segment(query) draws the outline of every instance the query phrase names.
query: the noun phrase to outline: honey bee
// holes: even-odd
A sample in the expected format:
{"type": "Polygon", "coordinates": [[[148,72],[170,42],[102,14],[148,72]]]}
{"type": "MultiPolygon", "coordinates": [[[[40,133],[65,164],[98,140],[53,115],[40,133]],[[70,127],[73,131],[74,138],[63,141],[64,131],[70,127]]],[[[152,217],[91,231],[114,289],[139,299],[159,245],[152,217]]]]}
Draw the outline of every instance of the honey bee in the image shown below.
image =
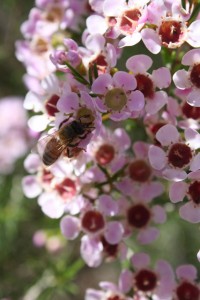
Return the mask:
{"type": "Polygon", "coordinates": [[[63,152],[66,156],[70,158],[75,157],[83,149],[78,147],[81,140],[86,138],[86,136],[95,128],[92,126],[92,122],[85,122],[87,116],[81,116],[78,120],[74,120],[69,123],[65,124],[66,120],[61,123],[59,129],[48,138],[43,151],[42,160],[45,165],[49,166],[56,162],[59,157],[60,157],[63,152]],[[83,120],[84,117],[84,122],[83,120]]]}

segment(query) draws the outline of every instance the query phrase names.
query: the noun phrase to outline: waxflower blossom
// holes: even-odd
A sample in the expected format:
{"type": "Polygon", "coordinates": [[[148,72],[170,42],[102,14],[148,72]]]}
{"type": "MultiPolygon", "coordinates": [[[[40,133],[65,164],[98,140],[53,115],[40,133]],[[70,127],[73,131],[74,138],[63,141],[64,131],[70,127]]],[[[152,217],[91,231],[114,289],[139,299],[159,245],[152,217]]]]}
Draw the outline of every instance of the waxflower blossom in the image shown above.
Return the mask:
{"type": "Polygon", "coordinates": [[[102,74],[93,82],[92,87],[92,92],[98,95],[96,102],[97,108],[102,112],[108,112],[111,114],[110,117],[112,120],[117,121],[126,119],[130,117],[132,113],[138,116],[142,110],[144,106],[144,99],[143,95],[140,91],[136,90],[136,79],[131,75],[127,73],[122,71],[118,71],[112,76],[108,74],[102,74]]]}
{"type": "Polygon", "coordinates": [[[194,300],[198,300],[200,296],[200,288],[196,281],[197,279],[197,269],[192,265],[187,264],[189,265],[183,265],[179,266],[176,270],[176,274],[179,281],[175,289],[174,295],[175,299],[179,300],[183,299],[194,300]]]}
{"type": "Polygon", "coordinates": [[[182,59],[182,64],[189,67],[188,71],[184,70],[185,69],[179,70],[173,75],[173,79],[176,86],[178,88],[182,90],[187,90],[186,100],[191,106],[200,107],[200,91],[199,78],[200,54],[200,50],[198,49],[192,49],[185,54],[182,59]]]}
{"type": "Polygon", "coordinates": [[[164,260],[158,260],[155,265],[154,269],[150,268],[150,258],[148,254],[141,252],[132,255],[130,259],[133,270],[126,269],[122,270],[119,280],[119,284],[120,290],[126,294],[133,295],[133,299],[147,299],[150,297],[161,300],[162,299],[172,299],[172,296],[175,285],[175,277],[172,268],[168,262],[164,260]]]}
{"type": "Polygon", "coordinates": [[[199,153],[194,153],[199,147],[199,133],[192,129],[186,128],[184,133],[185,137],[185,141],[181,139],[180,135],[177,129],[174,125],[168,124],[162,127],[158,130],[156,134],[156,138],[160,143],[162,147],[151,145],[149,149],[149,159],[151,164],[153,168],[161,172],[161,176],[169,180],[176,181],[180,181],[186,179],[187,175],[187,169],[192,171],[196,171],[200,168],[199,161],[199,153]]]}
{"type": "Polygon", "coordinates": [[[160,52],[162,46],[173,49],[181,46],[185,41],[189,44],[194,47],[199,47],[200,45],[198,33],[200,28],[200,21],[198,20],[191,23],[189,27],[187,26],[187,22],[191,15],[191,13],[183,9],[181,2],[177,1],[173,3],[170,8],[166,6],[165,1],[151,1],[147,9],[147,23],[153,24],[156,28],[156,30],[149,28],[144,28],[141,32],[142,39],[144,43],[148,50],[155,54],[160,52]]]}
{"type": "Polygon", "coordinates": [[[171,184],[169,190],[169,194],[170,200],[174,203],[182,202],[185,197],[187,197],[188,201],[189,202],[184,203],[179,209],[179,213],[182,219],[187,220],[187,221],[192,223],[196,223],[200,222],[200,204],[199,206],[200,201],[199,197],[200,177],[200,171],[198,170],[196,171],[190,172],[187,177],[187,182],[175,182],[171,184]]]}
{"type": "Polygon", "coordinates": [[[127,60],[126,65],[127,69],[132,72],[137,82],[137,89],[142,92],[146,101],[145,109],[148,114],[154,114],[160,110],[167,102],[167,96],[166,92],[162,91],[156,91],[156,88],[161,89],[166,88],[170,85],[171,77],[169,69],[164,67],[158,69],[153,71],[151,76],[147,71],[152,65],[153,61],[149,56],[141,54],[142,55],[136,55],[131,57],[127,60]]]}

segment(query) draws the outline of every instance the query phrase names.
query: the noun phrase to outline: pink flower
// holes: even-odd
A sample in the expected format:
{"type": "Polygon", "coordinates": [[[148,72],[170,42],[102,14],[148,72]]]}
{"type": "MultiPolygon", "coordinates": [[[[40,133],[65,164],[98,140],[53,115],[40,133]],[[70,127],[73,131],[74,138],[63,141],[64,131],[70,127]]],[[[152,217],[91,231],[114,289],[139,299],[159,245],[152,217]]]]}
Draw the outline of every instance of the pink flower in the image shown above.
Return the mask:
{"type": "Polygon", "coordinates": [[[154,268],[150,267],[150,258],[148,254],[142,252],[136,253],[131,257],[131,265],[130,269],[124,269],[121,273],[119,279],[119,290],[125,294],[132,295],[134,300],[146,300],[150,297],[153,299],[163,300],[164,299],[172,299],[172,296],[175,285],[175,281],[174,274],[172,268],[168,262],[164,260],[158,260],[154,268]]]}
{"type": "Polygon", "coordinates": [[[93,82],[92,87],[92,92],[98,95],[98,97],[96,100],[96,104],[98,108],[101,112],[108,112],[111,114],[110,117],[112,120],[117,121],[126,119],[130,117],[133,112],[139,115],[142,110],[144,106],[144,99],[143,95],[140,91],[136,90],[136,82],[135,78],[131,75],[127,73],[122,71],[117,71],[113,76],[113,77],[109,74],[102,74],[93,82]]]}
{"type": "Polygon", "coordinates": [[[162,127],[158,130],[156,134],[156,138],[160,143],[162,147],[151,145],[149,149],[149,159],[151,164],[153,168],[161,172],[161,176],[169,180],[175,181],[179,181],[184,180],[187,176],[185,169],[189,168],[192,171],[197,171],[200,167],[200,155],[194,151],[200,147],[200,136],[198,132],[194,130],[189,128],[185,129],[185,141],[181,140],[180,134],[174,125],[168,124],[162,127]]]}
{"type": "Polygon", "coordinates": [[[176,288],[174,292],[174,295],[175,299],[181,300],[182,299],[194,300],[198,300],[200,296],[200,288],[199,284],[196,283],[197,277],[197,269],[192,265],[181,265],[176,269],[176,273],[178,280],[179,278],[179,283],[176,288]]]}
{"type": "Polygon", "coordinates": [[[200,222],[200,200],[199,196],[200,180],[200,171],[198,170],[199,171],[190,172],[187,177],[188,181],[187,183],[185,182],[177,182],[173,183],[170,185],[169,194],[170,200],[174,203],[182,202],[185,196],[187,197],[188,201],[180,207],[179,212],[180,215],[182,219],[187,220],[187,221],[192,223],[196,223],[200,222]]]}
{"type": "Polygon", "coordinates": [[[147,71],[152,65],[153,61],[149,56],[141,54],[142,55],[136,55],[129,58],[126,63],[126,67],[133,73],[135,78],[137,82],[137,89],[142,92],[145,98],[146,102],[145,109],[148,114],[155,114],[166,104],[168,99],[167,94],[163,91],[156,91],[156,88],[161,89],[166,88],[170,85],[171,81],[171,77],[169,69],[165,67],[163,67],[153,71],[151,76],[147,71]]]}
{"type": "Polygon", "coordinates": [[[198,49],[192,49],[185,54],[182,59],[182,64],[189,67],[188,71],[184,70],[186,69],[179,70],[173,75],[173,79],[175,84],[179,89],[184,90],[188,90],[186,97],[187,102],[192,106],[199,107],[200,107],[200,86],[199,82],[200,56],[200,50],[198,49]]]}
{"type": "Polygon", "coordinates": [[[191,23],[189,27],[187,27],[187,21],[191,14],[187,11],[183,9],[181,2],[177,3],[177,1],[173,3],[170,7],[166,5],[163,1],[153,1],[148,5],[147,12],[147,20],[152,24],[156,26],[156,30],[149,28],[144,28],[141,32],[142,39],[144,43],[148,50],[155,54],[159,53],[162,45],[168,48],[177,48],[181,46],[185,42],[189,43],[193,47],[200,47],[200,37],[198,33],[200,28],[200,21],[195,21],[191,23]]]}

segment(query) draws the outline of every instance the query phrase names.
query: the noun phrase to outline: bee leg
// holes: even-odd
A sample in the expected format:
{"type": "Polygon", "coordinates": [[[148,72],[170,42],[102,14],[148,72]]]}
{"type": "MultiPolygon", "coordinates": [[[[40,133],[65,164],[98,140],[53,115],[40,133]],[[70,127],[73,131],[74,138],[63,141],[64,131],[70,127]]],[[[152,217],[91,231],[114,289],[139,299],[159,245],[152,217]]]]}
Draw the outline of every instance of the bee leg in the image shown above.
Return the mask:
{"type": "Polygon", "coordinates": [[[59,125],[59,130],[61,128],[63,124],[67,122],[72,116],[74,114],[69,114],[68,118],[64,119],[59,125]]]}
{"type": "Polygon", "coordinates": [[[68,158],[72,158],[73,156],[72,152],[71,154],[69,148],[67,148],[67,156],[68,158]]]}

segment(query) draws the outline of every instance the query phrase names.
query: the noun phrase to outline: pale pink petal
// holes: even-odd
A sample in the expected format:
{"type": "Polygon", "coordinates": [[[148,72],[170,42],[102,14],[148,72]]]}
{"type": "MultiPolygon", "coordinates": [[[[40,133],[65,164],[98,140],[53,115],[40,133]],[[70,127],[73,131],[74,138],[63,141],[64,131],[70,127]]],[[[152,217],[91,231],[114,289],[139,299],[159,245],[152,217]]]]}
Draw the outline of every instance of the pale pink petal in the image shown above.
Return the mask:
{"type": "Polygon", "coordinates": [[[22,185],[23,191],[26,197],[30,198],[34,198],[38,196],[42,191],[42,187],[41,186],[38,182],[36,176],[28,175],[22,179],[22,185]]]}
{"type": "Polygon", "coordinates": [[[104,47],[105,43],[105,39],[102,35],[98,34],[92,34],[94,35],[90,35],[86,38],[85,43],[85,44],[87,48],[88,49],[92,51],[92,53],[97,53],[97,54],[101,52],[101,51],[104,47]]]}
{"type": "Polygon", "coordinates": [[[200,89],[194,89],[188,94],[187,99],[188,104],[192,105],[190,106],[200,107],[200,89]]]}
{"type": "Polygon", "coordinates": [[[78,108],[79,104],[79,98],[77,94],[72,92],[71,93],[67,93],[62,96],[58,101],[57,104],[57,108],[63,113],[68,113],[72,112],[78,108]]]}
{"type": "Polygon", "coordinates": [[[98,200],[98,205],[99,209],[104,215],[109,216],[113,216],[117,214],[118,212],[118,206],[116,201],[114,201],[112,197],[108,195],[101,195],[98,200]]]}
{"type": "Polygon", "coordinates": [[[140,158],[143,158],[147,156],[148,154],[149,146],[150,145],[146,143],[141,141],[138,141],[134,143],[133,146],[133,150],[136,156],[140,158]]]}
{"type": "Polygon", "coordinates": [[[59,218],[63,215],[64,211],[64,205],[53,192],[52,194],[48,193],[45,193],[41,195],[38,200],[39,205],[40,205],[43,212],[45,214],[49,217],[54,219],[58,219],[59,218]]]}
{"type": "Polygon", "coordinates": [[[62,233],[67,239],[72,240],[77,238],[79,234],[80,230],[80,222],[78,218],[70,216],[66,216],[61,220],[60,225],[61,231],[62,233]]]}
{"type": "Polygon", "coordinates": [[[131,145],[131,141],[129,136],[126,131],[122,128],[118,128],[114,130],[114,135],[117,139],[117,142],[119,142],[119,146],[123,145],[123,147],[125,150],[129,149],[131,145]]]}
{"type": "Polygon", "coordinates": [[[81,255],[84,260],[89,267],[97,267],[101,264],[103,256],[102,258],[102,256],[103,246],[101,242],[94,238],[89,237],[85,235],[85,236],[82,237],[81,241],[81,245],[80,249],[81,255]]]}
{"type": "Polygon", "coordinates": [[[171,181],[175,181],[176,182],[184,180],[187,178],[187,174],[186,172],[182,170],[173,169],[167,168],[169,169],[165,169],[162,173],[163,177],[171,181]]]}
{"type": "Polygon", "coordinates": [[[134,111],[140,111],[144,108],[145,102],[143,93],[137,90],[130,93],[129,98],[127,104],[128,107],[131,112],[134,111]]]}
{"type": "Polygon", "coordinates": [[[189,222],[194,223],[199,223],[200,221],[200,208],[199,206],[195,206],[192,201],[185,203],[181,208],[180,207],[179,213],[182,219],[183,219],[189,222]]]}
{"type": "Polygon", "coordinates": [[[174,273],[172,268],[169,264],[169,263],[163,260],[159,260],[156,265],[156,267],[155,269],[160,276],[160,283],[156,290],[156,294],[159,298],[160,299],[171,299],[172,294],[176,285],[175,279],[174,277],[174,273]]]}
{"type": "Polygon", "coordinates": [[[179,141],[180,135],[177,129],[174,125],[170,124],[168,124],[163,126],[157,131],[156,135],[156,139],[163,145],[161,146],[168,146],[179,141]]]}
{"type": "Polygon", "coordinates": [[[200,170],[197,170],[197,171],[189,173],[188,176],[189,179],[195,180],[199,180],[200,178],[200,170]]]}
{"type": "Polygon", "coordinates": [[[165,223],[166,219],[166,212],[164,208],[162,206],[158,205],[154,205],[152,208],[153,215],[153,219],[155,223],[161,224],[165,223]]]}
{"type": "Polygon", "coordinates": [[[105,232],[104,234],[105,238],[109,244],[113,245],[118,244],[121,240],[123,236],[124,230],[124,229],[121,223],[117,221],[110,221],[112,222],[108,222],[108,224],[106,226],[105,232]]]}
{"type": "Polygon", "coordinates": [[[190,128],[186,128],[185,131],[185,138],[187,142],[187,143],[191,148],[196,150],[196,149],[200,148],[200,134],[195,130],[190,128]]]}
{"type": "Polygon", "coordinates": [[[146,71],[150,68],[152,64],[152,60],[149,56],[142,54],[138,55],[135,55],[131,57],[127,60],[126,65],[127,69],[133,72],[133,74],[139,74],[137,73],[143,74],[141,73],[146,73],[146,71]]]}
{"type": "Polygon", "coordinates": [[[118,45],[119,48],[136,45],[136,44],[140,42],[141,38],[141,33],[139,32],[135,32],[131,35],[125,36],[125,37],[121,39],[118,45]]]}
{"type": "Polygon", "coordinates": [[[186,194],[188,186],[187,183],[183,182],[175,182],[171,184],[169,190],[169,194],[170,200],[174,203],[176,203],[182,201],[186,194]]]}
{"type": "Polygon", "coordinates": [[[165,153],[161,148],[157,146],[151,145],[149,149],[149,150],[148,154],[150,163],[154,169],[158,170],[162,170],[165,166],[167,162],[167,158],[165,153]]]}
{"type": "Polygon", "coordinates": [[[28,121],[28,125],[33,131],[38,132],[44,131],[49,123],[49,120],[47,115],[35,115],[31,117],[28,121]]]}
{"type": "Polygon", "coordinates": [[[134,76],[123,71],[119,71],[115,73],[113,77],[113,82],[115,85],[115,87],[120,87],[127,91],[135,90],[137,84],[136,80],[134,76]]]}
{"type": "Polygon", "coordinates": [[[200,62],[200,49],[193,49],[189,51],[183,56],[182,60],[182,64],[185,65],[189,66],[192,65],[196,64],[200,62]]]}
{"type": "Polygon", "coordinates": [[[146,203],[159,196],[164,192],[164,188],[162,184],[163,183],[157,182],[152,182],[148,183],[142,185],[144,186],[140,188],[138,196],[143,202],[147,202],[146,203]]]}
{"type": "Polygon", "coordinates": [[[176,270],[176,274],[179,280],[183,280],[186,279],[190,281],[190,280],[192,281],[197,279],[197,270],[193,265],[187,264],[189,265],[183,265],[179,266],[176,270]]]}
{"type": "Polygon", "coordinates": [[[130,116],[130,112],[120,112],[118,113],[113,113],[110,115],[110,119],[114,121],[120,121],[128,119],[130,116]]]}
{"type": "Polygon", "coordinates": [[[156,93],[155,91],[154,98],[152,99],[148,99],[147,103],[145,108],[147,113],[152,114],[156,114],[166,103],[167,105],[168,98],[167,94],[163,91],[157,91],[156,93]]]}
{"type": "Polygon", "coordinates": [[[103,35],[108,27],[108,26],[104,17],[97,15],[92,15],[88,17],[86,21],[87,28],[90,34],[93,34],[91,35],[98,33],[103,35]]]}
{"type": "Polygon", "coordinates": [[[169,69],[165,67],[162,67],[158,69],[153,71],[152,74],[152,78],[154,83],[159,89],[166,88],[170,85],[171,81],[171,76],[170,71],[169,69]]]}
{"type": "Polygon", "coordinates": [[[133,273],[129,270],[123,270],[120,275],[119,280],[119,288],[121,292],[125,293],[125,294],[129,292],[133,285],[133,273]]]}
{"type": "Polygon", "coordinates": [[[32,154],[28,155],[24,161],[24,166],[26,170],[30,173],[34,173],[38,171],[38,169],[41,165],[41,159],[39,155],[35,153],[30,153],[32,154]]]}
{"type": "Polygon", "coordinates": [[[191,46],[195,48],[200,47],[200,20],[195,20],[197,21],[192,22],[190,26],[188,28],[188,34],[187,41],[191,46]]]}
{"type": "Polygon", "coordinates": [[[186,89],[191,87],[191,83],[189,79],[189,75],[187,71],[183,69],[182,70],[178,70],[173,76],[173,80],[175,85],[176,85],[177,88],[182,89],[186,89]]]}
{"type": "Polygon", "coordinates": [[[118,16],[120,14],[123,7],[123,3],[124,4],[122,0],[119,0],[116,2],[114,4],[112,0],[105,0],[103,4],[103,11],[105,16],[118,16]]]}
{"type": "Polygon", "coordinates": [[[200,153],[198,153],[192,160],[190,164],[190,170],[192,171],[196,171],[200,169],[200,153]]]}
{"type": "Polygon", "coordinates": [[[158,238],[160,232],[158,228],[153,227],[149,227],[146,229],[142,230],[138,233],[137,238],[138,242],[143,245],[151,243],[153,241],[158,238]]]}
{"type": "Polygon", "coordinates": [[[135,253],[131,258],[131,262],[134,268],[138,269],[142,269],[143,268],[148,267],[148,266],[150,263],[150,258],[148,254],[141,252],[139,253],[135,253]]]}
{"type": "Polygon", "coordinates": [[[102,95],[106,94],[107,90],[108,92],[108,88],[111,84],[112,86],[112,78],[110,74],[103,74],[101,75],[93,82],[92,87],[93,88],[91,88],[94,93],[102,95]]]}
{"type": "Polygon", "coordinates": [[[161,42],[159,36],[155,31],[155,30],[148,28],[146,28],[141,31],[141,33],[142,39],[147,49],[154,54],[158,54],[160,52],[161,48],[161,42]]]}

